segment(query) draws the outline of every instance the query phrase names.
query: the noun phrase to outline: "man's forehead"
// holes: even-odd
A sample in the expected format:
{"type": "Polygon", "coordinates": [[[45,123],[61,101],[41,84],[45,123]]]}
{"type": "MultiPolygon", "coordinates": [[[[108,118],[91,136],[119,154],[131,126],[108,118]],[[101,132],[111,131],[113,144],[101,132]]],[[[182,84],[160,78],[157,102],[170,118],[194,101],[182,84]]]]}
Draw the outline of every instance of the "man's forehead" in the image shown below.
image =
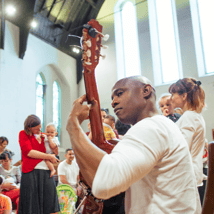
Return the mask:
{"type": "Polygon", "coordinates": [[[150,79],[149,81],[146,77],[140,76],[132,76],[134,77],[130,77],[122,79],[118,81],[117,81],[112,90],[113,91],[119,88],[130,87],[142,86],[143,85],[148,84],[152,85],[150,81],[150,79]]]}

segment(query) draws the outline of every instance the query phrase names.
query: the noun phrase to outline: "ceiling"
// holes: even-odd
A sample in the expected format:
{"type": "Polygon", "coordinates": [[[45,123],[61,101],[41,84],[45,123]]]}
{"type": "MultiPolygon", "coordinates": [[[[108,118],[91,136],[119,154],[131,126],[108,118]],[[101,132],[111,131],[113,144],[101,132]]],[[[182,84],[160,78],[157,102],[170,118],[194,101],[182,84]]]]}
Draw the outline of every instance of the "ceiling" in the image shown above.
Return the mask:
{"type": "Polygon", "coordinates": [[[18,0],[8,0],[6,1],[0,0],[3,8],[10,4],[14,5],[16,9],[16,16],[10,17],[4,14],[5,19],[8,20],[20,28],[20,50],[19,57],[23,59],[26,50],[27,44],[27,40],[29,32],[67,54],[78,59],[79,55],[71,51],[71,45],[79,45],[79,38],[75,37],[67,36],[71,34],[78,36],[82,36],[82,26],[92,19],[96,19],[101,7],[105,0],[18,0]],[[38,23],[37,27],[33,29],[30,27],[30,23],[34,18],[38,23]]]}
{"type": "MultiPolygon", "coordinates": [[[[82,26],[92,19],[102,20],[104,22],[112,23],[114,20],[114,13],[119,11],[115,11],[115,4],[118,2],[122,2],[122,0],[54,0],[0,0],[0,12],[3,11],[0,15],[1,20],[0,45],[2,49],[2,44],[4,32],[4,19],[8,20],[20,28],[20,51],[19,56],[22,60],[25,54],[29,32],[67,54],[75,58],[79,59],[81,54],[74,53],[71,49],[72,45],[80,46],[80,38],[70,36],[68,35],[82,36],[82,26]],[[10,17],[4,12],[4,8],[9,4],[14,5],[16,9],[16,15],[10,17]],[[34,19],[38,22],[38,26],[32,30],[30,23],[34,19]]],[[[148,9],[146,5],[141,3],[147,3],[147,0],[131,0],[136,5],[138,20],[143,19],[148,17],[148,9]]],[[[176,0],[177,7],[185,5],[190,0],[176,0]]]]}

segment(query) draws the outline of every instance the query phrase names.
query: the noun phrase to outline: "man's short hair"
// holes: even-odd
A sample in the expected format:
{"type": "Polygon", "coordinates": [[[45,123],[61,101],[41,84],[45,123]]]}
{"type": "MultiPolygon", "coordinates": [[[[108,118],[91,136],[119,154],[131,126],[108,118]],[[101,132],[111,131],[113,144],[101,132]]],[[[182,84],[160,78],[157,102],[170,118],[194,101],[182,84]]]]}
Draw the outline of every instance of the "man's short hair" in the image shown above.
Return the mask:
{"type": "Polygon", "coordinates": [[[71,148],[67,148],[65,151],[66,155],[68,151],[73,151],[73,149],[71,148]]]}

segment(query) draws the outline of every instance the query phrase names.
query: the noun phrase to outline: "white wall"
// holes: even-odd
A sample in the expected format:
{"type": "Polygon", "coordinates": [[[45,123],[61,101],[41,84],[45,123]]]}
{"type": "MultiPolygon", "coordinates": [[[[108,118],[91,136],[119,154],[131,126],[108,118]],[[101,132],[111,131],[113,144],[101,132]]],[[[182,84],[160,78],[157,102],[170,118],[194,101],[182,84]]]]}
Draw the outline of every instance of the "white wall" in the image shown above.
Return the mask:
{"type": "MultiPolygon", "coordinates": [[[[183,77],[192,77],[197,79],[201,81],[206,94],[206,102],[208,107],[206,111],[203,112],[203,115],[206,122],[207,130],[207,135],[208,141],[212,141],[212,130],[214,127],[214,120],[213,111],[214,101],[213,97],[214,91],[214,75],[212,75],[201,77],[198,76],[198,70],[196,60],[192,26],[190,10],[189,5],[187,1],[180,1],[180,5],[177,9],[178,24],[181,49],[183,72],[183,77]]],[[[113,20],[113,14],[108,17],[104,18],[99,21],[99,18],[103,18],[102,14],[98,14],[98,20],[103,27],[103,32],[110,34],[110,40],[106,42],[101,42],[109,46],[109,50],[102,51],[108,55],[104,61],[100,60],[100,62],[96,69],[96,76],[98,88],[100,99],[101,107],[109,108],[110,114],[114,114],[110,104],[111,102],[111,90],[113,86],[117,79],[117,69],[115,52],[114,28],[114,24],[110,21],[113,20]]],[[[154,78],[152,64],[152,59],[150,37],[149,27],[148,14],[147,2],[137,4],[138,22],[138,26],[139,40],[142,74],[154,82],[154,78]]],[[[168,92],[169,84],[165,85],[156,87],[157,97],[158,97],[163,93],[168,92]]],[[[108,0],[108,3],[104,3],[103,7],[109,6],[110,1],[116,1],[114,0],[108,0]]],[[[106,8],[109,12],[109,14],[113,13],[113,9],[106,8]]],[[[104,7],[100,11],[105,11],[104,7]]],[[[83,89],[84,84],[80,85],[83,89]]],[[[79,90],[83,92],[85,90],[79,90]]]]}
{"type": "Polygon", "coordinates": [[[19,131],[23,129],[24,121],[29,114],[36,114],[35,103],[36,99],[35,95],[36,83],[36,77],[39,72],[44,72],[45,78],[48,82],[47,95],[47,99],[49,99],[49,104],[47,107],[45,119],[47,123],[52,121],[52,111],[51,106],[52,100],[52,84],[54,80],[58,80],[61,86],[62,92],[62,129],[61,133],[62,137],[61,139],[63,148],[71,147],[70,141],[67,133],[65,129],[67,119],[70,112],[73,101],[77,98],[78,92],[78,88],[76,82],[76,60],[42,41],[34,36],[30,34],[28,40],[28,44],[24,59],[23,60],[18,58],[19,39],[19,28],[8,22],[6,22],[5,37],[5,46],[4,50],[1,50],[0,57],[0,98],[1,102],[0,107],[0,136],[6,136],[9,140],[9,144],[8,148],[15,152],[14,163],[20,159],[20,150],[18,142],[18,137],[19,131]]]}

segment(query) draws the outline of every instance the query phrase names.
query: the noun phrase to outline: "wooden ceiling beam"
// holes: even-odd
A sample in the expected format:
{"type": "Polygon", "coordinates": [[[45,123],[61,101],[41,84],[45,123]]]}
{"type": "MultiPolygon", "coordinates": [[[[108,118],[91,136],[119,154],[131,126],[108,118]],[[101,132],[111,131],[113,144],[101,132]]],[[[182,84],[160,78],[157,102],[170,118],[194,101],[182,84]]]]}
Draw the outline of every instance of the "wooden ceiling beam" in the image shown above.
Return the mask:
{"type": "Polygon", "coordinates": [[[0,11],[2,11],[0,15],[0,20],[1,18],[0,25],[1,25],[0,28],[0,49],[4,49],[4,45],[5,33],[5,24],[4,9],[4,0],[0,0],[0,11]]]}

